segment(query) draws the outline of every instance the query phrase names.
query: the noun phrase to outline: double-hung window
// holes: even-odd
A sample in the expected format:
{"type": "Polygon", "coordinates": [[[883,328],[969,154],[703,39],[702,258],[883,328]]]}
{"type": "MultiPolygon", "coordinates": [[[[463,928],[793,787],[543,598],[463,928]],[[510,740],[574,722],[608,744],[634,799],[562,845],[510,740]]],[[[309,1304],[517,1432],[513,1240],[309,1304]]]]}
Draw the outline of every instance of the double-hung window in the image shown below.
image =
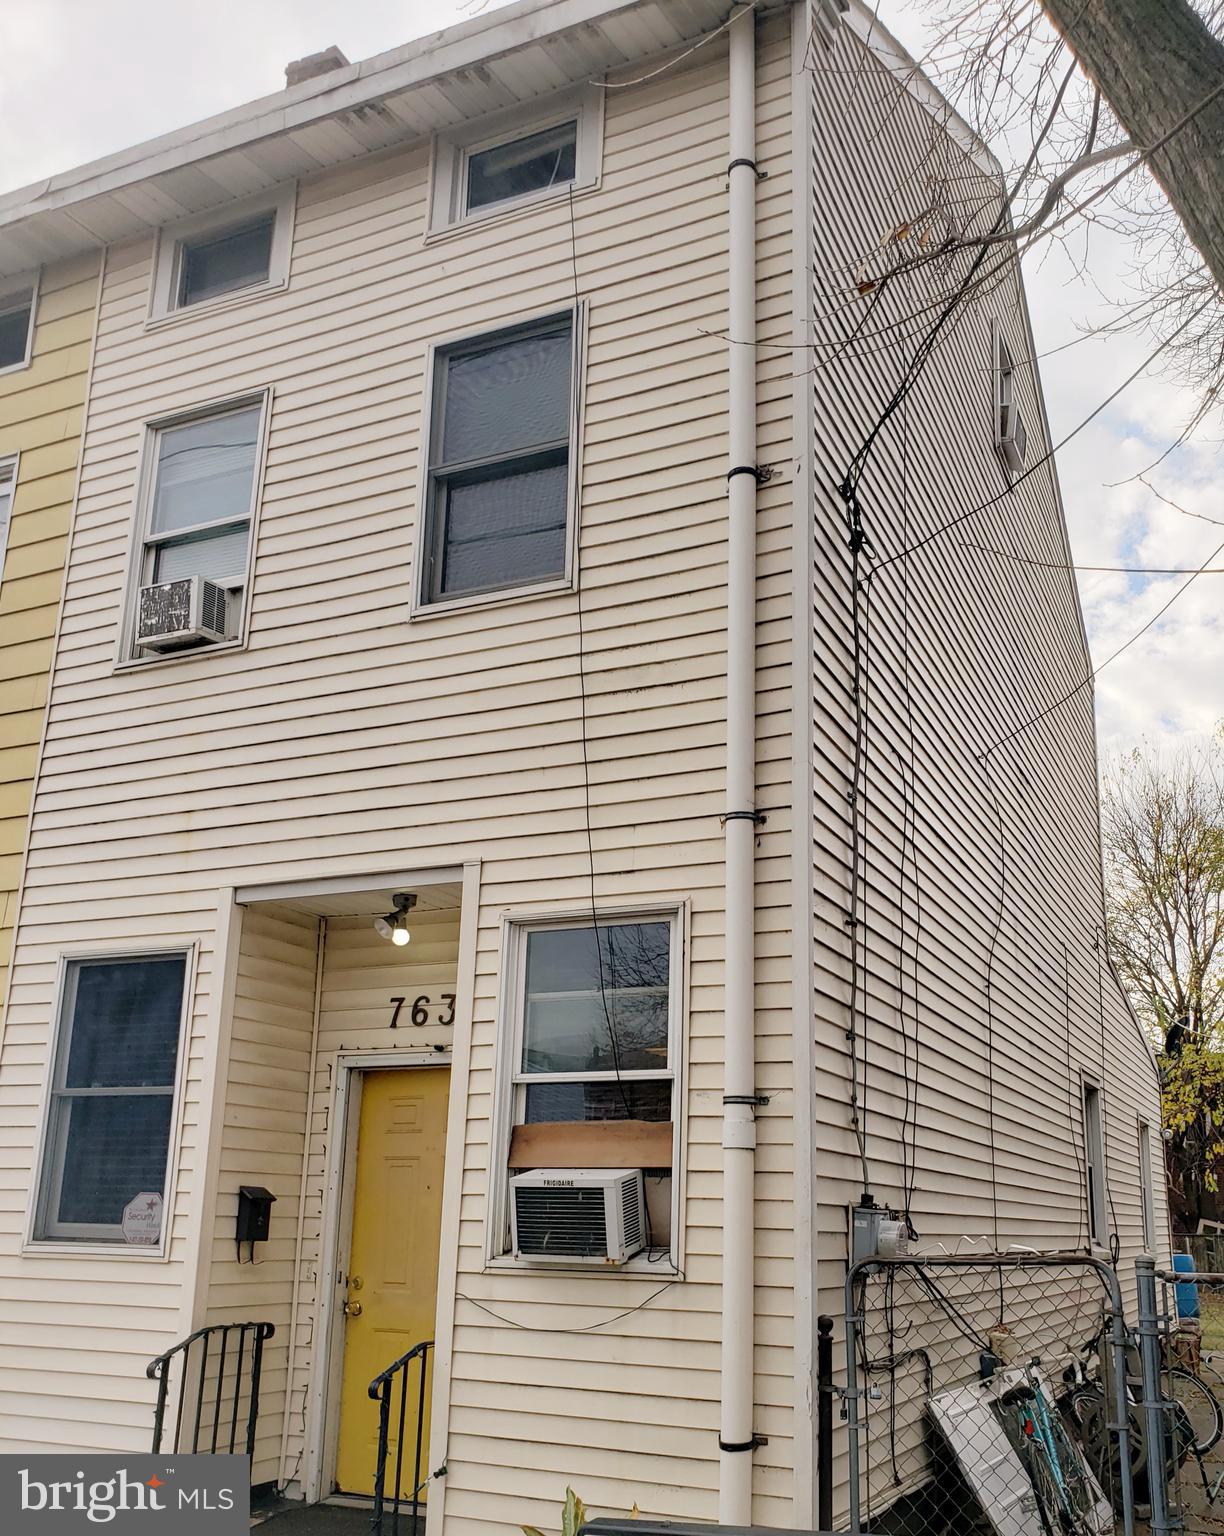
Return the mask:
{"type": "Polygon", "coordinates": [[[1089,1235],[1093,1244],[1104,1245],[1108,1237],[1107,1200],[1104,1131],[1101,1089],[1094,1083],[1084,1080],[1082,1100],[1087,1214],[1089,1235]]]}
{"type": "Polygon", "coordinates": [[[171,1132],[185,1004],[187,954],[182,952],[69,961],[66,967],[52,1073],[50,1098],[34,1234],[36,1239],[156,1246],[161,1237],[161,1207],[166,1195],[171,1132]]]}
{"type": "Polygon", "coordinates": [[[15,286],[0,287],[0,372],[27,367],[30,359],[37,291],[37,279],[19,280],[15,286]]]}
{"type": "Polygon", "coordinates": [[[560,582],[567,570],[572,477],[575,316],[566,314],[439,349],[435,355],[432,418],[425,514],[422,601],[428,603],[560,582]]]}
{"type": "Polygon", "coordinates": [[[16,480],[17,458],[0,459],[0,578],[2,578],[4,561],[7,547],[16,480]]]}
{"type": "MultiPolygon", "coordinates": [[[[212,632],[231,639],[239,633],[247,580],[256,483],[265,399],[259,396],[218,409],[156,424],[150,431],[146,485],[139,514],[142,532],[138,561],[137,587],[145,588],[199,577],[224,593],[212,632]]],[[[144,631],[138,621],[132,654],[139,656],[151,647],[141,643],[144,631]]],[[[156,636],[151,636],[159,650],[164,648],[156,636]]]]}
{"type": "Polygon", "coordinates": [[[651,1247],[665,1252],[671,1245],[673,1178],[680,1023],[680,921],[673,915],[587,919],[516,927],[510,956],[514,1020],[510,1086],[511,1161],[520,1167],[529,1165],[514,1155],[518,1127],[582,1127],[574,1143],[579,1164],[600,1141],[600,1127],[633,1121],[659,1161],[644,1169],[651,1247]]]}
{"type": "Polygon", "coordinates": [[[1154,1254],[1156,1249],[1156,1237],[1151,1130],[1148,1121],[1140,1120],[1138,1124],[1138,1142],[1142,1235],[1145,1253],[1154,1254]]]}

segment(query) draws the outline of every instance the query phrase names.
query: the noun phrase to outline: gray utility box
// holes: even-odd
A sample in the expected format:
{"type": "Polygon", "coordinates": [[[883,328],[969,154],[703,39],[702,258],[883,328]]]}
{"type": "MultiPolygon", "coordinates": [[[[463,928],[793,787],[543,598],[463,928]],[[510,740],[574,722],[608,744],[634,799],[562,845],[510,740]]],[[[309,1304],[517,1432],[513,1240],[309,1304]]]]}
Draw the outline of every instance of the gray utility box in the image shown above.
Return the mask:
{"type": "Polygon", "coordinates": [[[714,1525],[706,1523],[678,1523],[626,1517],[597,1518],[584,1524],[579,1536],[838,1536],[838,1533],[817,1531],[799,1532],[775,1527],[714,1525]]]}

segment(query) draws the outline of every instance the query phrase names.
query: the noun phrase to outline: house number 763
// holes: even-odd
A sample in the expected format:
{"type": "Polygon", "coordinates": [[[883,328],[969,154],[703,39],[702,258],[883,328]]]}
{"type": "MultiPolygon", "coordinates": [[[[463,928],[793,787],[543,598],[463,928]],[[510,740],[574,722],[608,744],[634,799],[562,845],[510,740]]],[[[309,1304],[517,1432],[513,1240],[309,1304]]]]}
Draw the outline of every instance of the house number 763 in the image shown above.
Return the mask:
{"type": "MultiPolygon", "coordinates": [[[[442,1026],[451,1026],[454,1022],[456,994],[440,993],[441,1003],[446,1006],[439,1009],[436,1017],[431,1019],[430,1010],[436,1006],[429,996],[423,995],[412,1000],[409,1013],[409,1021],[413,1026],[422,1027],[432,1022],[442,1026]]],[[[407,997],[392,997],[388,1000],[393,1006],[390,1028],[394,1029],[399,1027],[401,1013],[408,1001],[407,997]]]]}

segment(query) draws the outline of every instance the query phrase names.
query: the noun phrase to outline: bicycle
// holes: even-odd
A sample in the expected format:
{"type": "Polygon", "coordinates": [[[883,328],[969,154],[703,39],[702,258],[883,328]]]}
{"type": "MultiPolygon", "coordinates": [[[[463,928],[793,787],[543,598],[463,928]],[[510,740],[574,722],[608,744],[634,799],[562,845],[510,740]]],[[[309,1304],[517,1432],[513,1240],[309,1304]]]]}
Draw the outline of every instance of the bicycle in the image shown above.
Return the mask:
{"type": "Polygon", "coordinates": [[[1070,1437],[1056,1409],[1052,1410],[1035,1361],[1025,1367],[1025,1379],[1001,1393],[998,1400],[1001,1415],[1006,1408],[1015,1410],[1011,1425],[1005,1415],[1003,1421],[1032,1485],[1042,1526],[1047,1536],[1069,1536],[1098,1529],[1098,1495],[1080,1453],[1070,1437]]]}

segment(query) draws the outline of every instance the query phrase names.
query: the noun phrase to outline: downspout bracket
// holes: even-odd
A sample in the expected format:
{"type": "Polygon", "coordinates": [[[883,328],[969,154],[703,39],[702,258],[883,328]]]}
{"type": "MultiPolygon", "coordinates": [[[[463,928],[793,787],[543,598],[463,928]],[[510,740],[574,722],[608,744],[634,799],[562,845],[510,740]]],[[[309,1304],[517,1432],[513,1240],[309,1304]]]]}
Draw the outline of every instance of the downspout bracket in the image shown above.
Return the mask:
{"type": "Polygon", "coordinates": [[[755,1435],[750,1439],[743,1442],[726,1442],[720,1438],[719,1447],[721,1451],[734,1453],[739,1452],[750,1452],[769,1443],[768,1437],[755,1435]]]}
{"type": "Polygon", "coordinates": [[[740,465],[729,470],[726,477],[728,481],[738,475],[745,474],[751,475],[756,481],[758,485],[763,485],[773,478],[775,471],[771,466],[749,465],[740,465]]]}
{"type": "Polygon", "coordinates": [[[753,810],[747,811],[729,811],[720,816],[720,825],[725,826],[727,822],[737,820],[747,820],[758,826],[765,825],[767,818],[764,813],[753,810]]]}

